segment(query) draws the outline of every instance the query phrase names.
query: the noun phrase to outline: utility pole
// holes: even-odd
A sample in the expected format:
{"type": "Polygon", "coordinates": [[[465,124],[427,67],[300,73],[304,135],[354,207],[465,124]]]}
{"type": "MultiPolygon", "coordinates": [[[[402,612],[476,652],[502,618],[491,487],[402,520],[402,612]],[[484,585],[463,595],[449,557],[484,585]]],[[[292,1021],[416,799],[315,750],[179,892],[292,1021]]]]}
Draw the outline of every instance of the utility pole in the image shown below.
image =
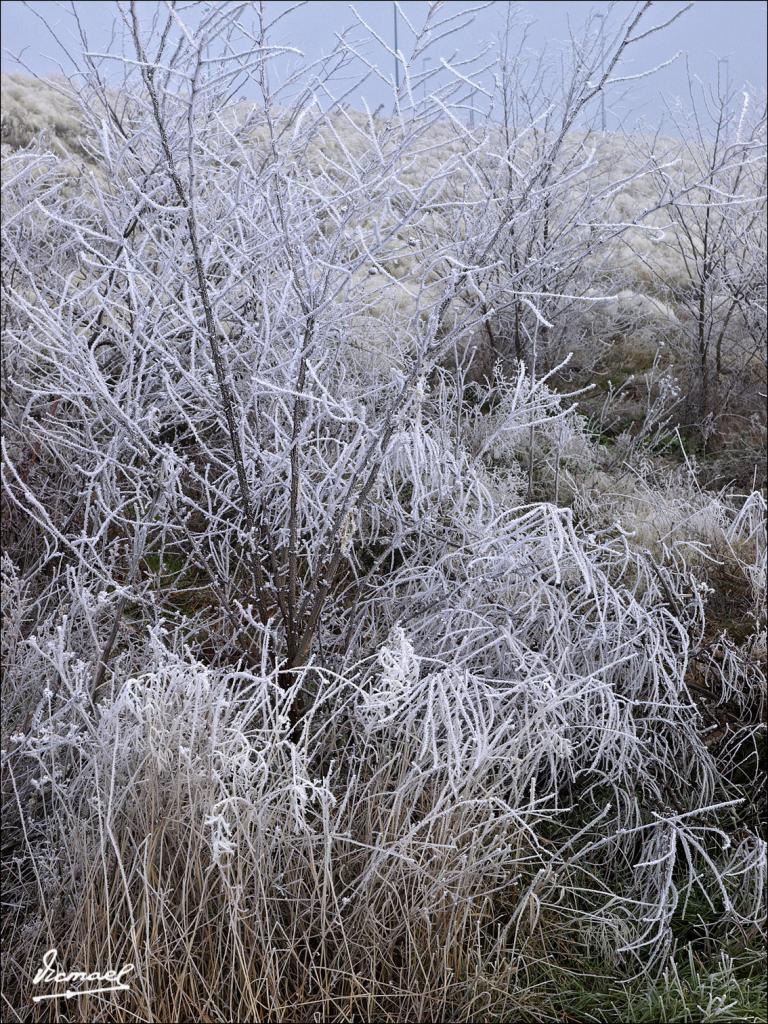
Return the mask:
{"type": "Polygon", "coordinates": [[[393,1],[394,40],[395,62],[395,78],[396,88],[399,93],[400,82],[398,48],[398,23],[397,4],[393,1]]]}

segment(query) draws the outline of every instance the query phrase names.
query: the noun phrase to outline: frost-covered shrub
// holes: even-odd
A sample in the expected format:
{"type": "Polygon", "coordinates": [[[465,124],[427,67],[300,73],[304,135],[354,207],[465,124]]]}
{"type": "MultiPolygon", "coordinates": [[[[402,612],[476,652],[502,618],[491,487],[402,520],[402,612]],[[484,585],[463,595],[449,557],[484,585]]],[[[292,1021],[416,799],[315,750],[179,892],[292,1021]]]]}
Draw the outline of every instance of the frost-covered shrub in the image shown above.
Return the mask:
{"type": "MultiPolygon", "coordinates": [[[[706,579],[698,572],[721,542],[734,554],[754,605],[764,592],[761,505],[753,496],[738,514],[714,498],[667,491],[639,544],[640,514],[598,478],[602,460],[579,412],[542,369],[552,310],[563,323],[572,300],[553,285],[597,280],[562,269],[550,229],[556,225],[569,262],[585,242],[583,225],[564,243],[574,217],[609,215],[612,195],[580,139],[569,141],[573,109],[519,150],[521,181],[499,192],[499,129],[490,126],[472,163],[475,135],[453,114],[465,102],[465,74],[451,76],[406,117],[407,85],[388,119],[325,109],[312,76],[295,104],[276,102],[263,75],[257,108],[221,109],[243,67],[228,55],[255,39],[238,4],[186,35],[169,14],[174,49],[165,64],[136,29],[119,118],[96,75],[81,100],[99,170],[79,192],[64,190],[62,161],[33,148],[10,157],[5,182],[4,462],[7,715],[3,722],[4,798],[15,912],[6,926],[13,999],[44,951],[55,945],[68,963],[92,965],[104,954],[135,964],[140,982],[122,997],[124,1012],[143,1020],[512,1019],[528,970],[559,964],[577,976],[604,969],[652,974],[674,946],[676,927],[695,918],[703,940],[722,942],[764,924],[765,851],[740,757],[714,748],[699,685],[754,726],[761,621],[746,644],[708,631],[706,579]],[[466,353],[481,335],[516,328],[509,299],[526,309],[518,340],[481,374],[466,353]],[[225,58],[198,59],[224,26],[231,30],[225,58]],[[524,240],[502,236],[510,204],[518,226],[533,218],[524,240]],[[514,271],[519,243],[542,256],[514,271]],[[580,204],[569,206],[569,165],[574,172],[580,204]]],[[[435,6],[414,45],[414,62],[454,16],[435,6]]]]}

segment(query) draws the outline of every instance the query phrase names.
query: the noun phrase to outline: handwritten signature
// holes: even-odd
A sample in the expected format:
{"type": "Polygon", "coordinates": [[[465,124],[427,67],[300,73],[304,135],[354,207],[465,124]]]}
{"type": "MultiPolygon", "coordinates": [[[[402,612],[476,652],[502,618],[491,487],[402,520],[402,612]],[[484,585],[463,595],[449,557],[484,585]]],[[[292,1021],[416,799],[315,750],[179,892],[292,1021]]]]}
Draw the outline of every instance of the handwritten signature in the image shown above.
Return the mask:
{"type": "Polygon", "coordinates": [[[32,1001],[36,1003],[44,1000],[60,998],[71,999],[82,995],[124,991],[130,990],[124,979],[134,971],[134,964],[126,964],[118,970],[97,971],[93,972],[67,971],[59,969],[57,964],[58,954],[56,948],[51,948],[43,955],[42,965],[33,978],[33,985],[53,984],[68,986],[65,990],[32,996],[32,1001]],[[71,987],[75,986],[89,985],[93,987],[71,987]]]}

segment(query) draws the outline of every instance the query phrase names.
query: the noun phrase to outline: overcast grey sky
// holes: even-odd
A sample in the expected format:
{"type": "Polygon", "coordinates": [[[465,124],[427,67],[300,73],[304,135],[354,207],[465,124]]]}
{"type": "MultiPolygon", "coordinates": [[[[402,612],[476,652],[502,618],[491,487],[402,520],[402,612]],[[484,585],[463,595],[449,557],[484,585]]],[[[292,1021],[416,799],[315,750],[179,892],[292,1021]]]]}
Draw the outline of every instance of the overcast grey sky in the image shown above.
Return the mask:
{"type": "MultiPolygon", "coordinates": [[[[691,70],[706,82],[715,81],[719,58],[726,58],[730,84],[762,92],[766,87],[766,3],[762,0],[696,0],[692,9],[670,27],[639,45],[625,73],[637,73],[667,59],[679,51],[687,54],[691,70]]],[[[2,71],[24,71],[15,58],[19,54],[30,70],[38,74],[56,73],[58,62],[67,70],[67,59],[36,16],[42,14],[73,53],[81,50],[68,4],[50,0],[3,0],[0,9],[2,17],[2,71]]],[[[355,21],[347,4],[341,0],[314,0],[282,22],[272,41],[300,48],[311,59],[331,50],[337,33],[355,21]]],[[[553,0],[530,0],[513,5],[519,10],[520,22],[533,21],[528,44],[532,55],[546,48],[552,55],[567,44],[569,25],[577,31],[593,11],[606,11],[610,4],[553,0]]],[[[616,93],[608,97],[608,128],[631,110],[630,125],[640,117],[655,127],[664,108],[659,96],[686,96],[685,62],[682,58],[653,77],[633,84],[630,104],[616,93]]],[[[461,56],[479,48],[480,43],[497,38],[505,19],[506,3],[501,1],[478,15],[472,27],[449,39],[434,59],[457,51],[461,56]]],[[[82,0],[76,5],[89,37],[89,46],[99,51],[107,48],[118,7],[112,0],[82,0]]],[[[376,30],[391,41],[393,29],[393,5],[387,0],[358,0],[357,10],[376,30]]],[[[685,4],[671,0],[657,0],[647,18],[648,26],[663,21],[685,4]]],[[[385,87],[370,80],[361,92],[372,108],[385,99],[385,87]]],[[[417,0],[406,0],[400,5],[415,25],[423,20],[426,4],[417,0]]],[[[392,60],[375,44],[367,51],[383,71],[392,75],[392,60]]],[[[616,25],[635,5],[619,0],[610,17],[616,25]]],[[[268,0],[267,8],[276,13],[292,5],[281,0],[268,0]]],[[[139,4],[147,18],[156,7],[156,0],[144,0],[139,4]]],[[[400,20],[400,49],[407,49],[408,33],[400,20]]],[[[466,5],[454,2],[457,10],[466,5]]]]}

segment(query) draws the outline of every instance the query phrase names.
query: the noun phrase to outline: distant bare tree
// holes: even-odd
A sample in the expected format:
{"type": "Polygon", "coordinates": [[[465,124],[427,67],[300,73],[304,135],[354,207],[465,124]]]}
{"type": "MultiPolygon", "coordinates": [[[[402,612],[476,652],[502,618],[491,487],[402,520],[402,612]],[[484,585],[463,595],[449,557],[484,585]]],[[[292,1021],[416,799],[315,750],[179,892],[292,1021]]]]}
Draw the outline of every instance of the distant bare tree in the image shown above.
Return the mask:
{"type": "MultiPolygon", "coordinates": [[[[727,91],[722,79],[714,90],[707,90],[689,74],[690,116],[671,112],[680,138],[676,167],[656,170],[658,199],[669,213],[671,224],[665,244],[680,270],[673,277],[656,275],[660,294],[679,311],[688,365],[695,368],[689,406],[690,413],[703,430],[716,429],[720,421],[744,411],[745,380],[764,381],[766,366],[766,110],[764,100],[756,102],[754,96],[727,91]]],[[[752,385],[746,391],[760,390],[752,385]]]]}

